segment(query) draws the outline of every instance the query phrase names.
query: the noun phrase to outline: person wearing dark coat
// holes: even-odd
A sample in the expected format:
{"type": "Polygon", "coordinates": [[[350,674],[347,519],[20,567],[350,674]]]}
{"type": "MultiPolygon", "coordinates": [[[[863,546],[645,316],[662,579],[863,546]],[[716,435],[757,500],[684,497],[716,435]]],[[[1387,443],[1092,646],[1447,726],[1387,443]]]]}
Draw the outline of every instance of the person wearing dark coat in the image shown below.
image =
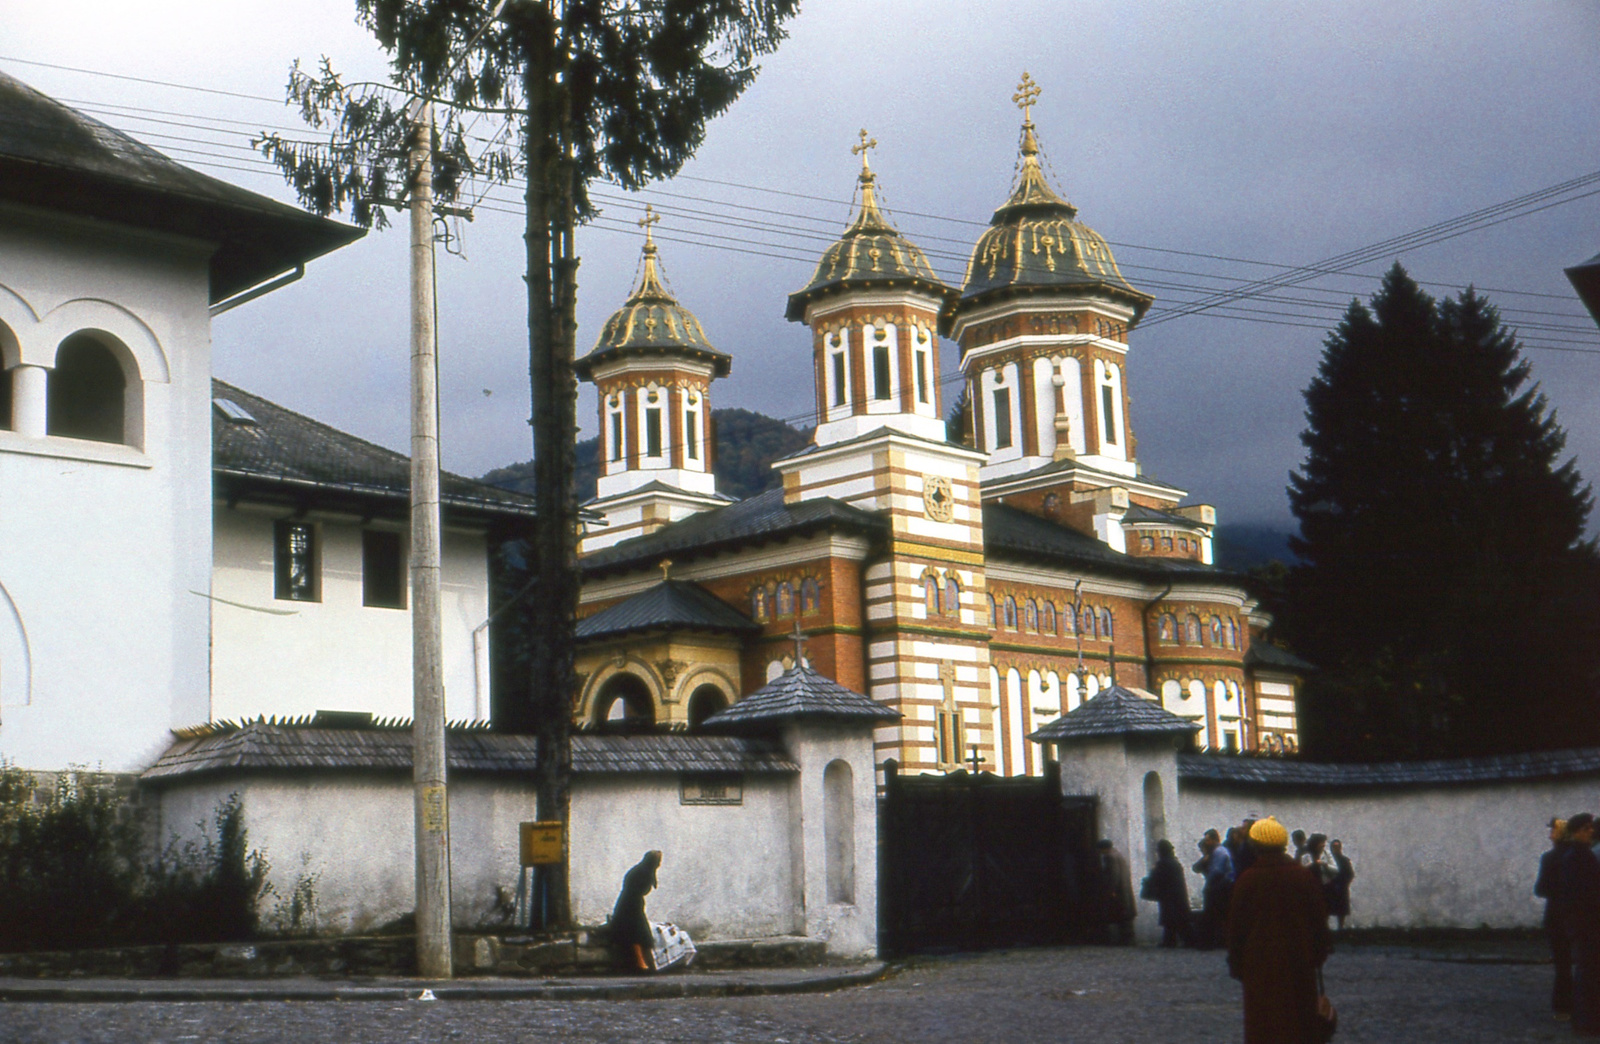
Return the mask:
{"type": "Polygon", "coordinates": [[[1137,912],[1132,885],[1130,868],[1126,857],[1116,850],[1110,840],[1102,838],[1097,843],[1099,866],[1099,877],[1103,917],[1112,945],[1134,945],[1133,925],[1137,912]]]}
{"type": "Polygon", "coordinates": [[[1574,966],[1574,983],[1571,1022],[1574,1033],[1581,1036],[1600,1036],[1600,861],[1591,848],[1595,838],[1595,818],[1585,812],[1569,818],[1567,826],[1568,843],[1564,845],[1559,861],[1559,887],[1567,904],[1565,913],[1574,966]]]}
{"type": "Polygon", "coordinates": [[[652,932],[645,908],[645,896],[656,887],[658,870],[662,860],[662,853],[658,850],[651,850],[625,874],[623,885],[615,904],[610,923],[612,944],[617,950],[624,964],[634,970],[649,971],[653,968],[647,956],[655,949],[652,932]]]}
{"type": "Polygon", "coordinates": [[[1193,946],[1193,939],[1190,924],[1190,906],[1183,866],[1177,860],[1172,842],[1164,839],[1158,842],[1158,857],[1148,878],[1149,897],[1158,903],[1159,923],[1163,930],[1161,946],[1167,948],[1177,947],[1180,939],[1185,946],[1193,946]]]}
{"type": "Polygon", "coordinates": [[[1569,1017],[1572,1010],[1573,984],[1571,940],[1568,936],[1568,904],[1561,879],[1561,865],[1566,839],[1567,820],[1553,819],[1549,823],[1551,848],[1542,855],[1534,890],[1536,896],[1545,899],[1543,926],[1551,951],[1554,974],[1551,1002],[1552,1010],[1558,1017],[1569,1017]]]}
{"type": "Polygon", "coordinates": [[[1315,1039],[1318,995],[1317,972],[1332,950],[1321,883],[1285,851],[1289,833],[1271,817],[1255,822],[1249,835],[1256,852],[1250,868],[1237,876],[1231,900],[1227,932],[1229,973],[1243,983],[1245,1044],[1308,1044],[1315,1039]]]}
{"type": "Polygon", "coordinates": [[[1350,887],[1355,875],[1351,859],[1343,853],[1342,841],[1336,839],[1331,842],[1330,852],[1336,871],[1334,878],[1325,884],[1325,896],[1330,916],[1336,917],[1338,927],[1342,932],[1345,920],[1350,914],[1350,887]]]}

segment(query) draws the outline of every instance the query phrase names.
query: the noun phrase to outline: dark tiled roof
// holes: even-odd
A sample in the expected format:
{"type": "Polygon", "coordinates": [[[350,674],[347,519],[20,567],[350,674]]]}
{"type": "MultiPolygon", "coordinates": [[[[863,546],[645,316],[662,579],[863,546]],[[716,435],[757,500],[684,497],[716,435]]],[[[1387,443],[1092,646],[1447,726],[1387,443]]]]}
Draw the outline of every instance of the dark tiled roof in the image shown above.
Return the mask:
{"type": "Polygon", "coordinates": [[[1163,709],[1157,700],[1141,696],[1120,685],[1112,685],[1067,714],[1061,716],[1032,733],[1028,738],[1037,742],[1048,742],[1074,738],[1113,736],[1136,734],[1188,734],[1199,730],[1199,725],[1163,709]]]}
{"type": "MultiPolygon", "coordinates": [[[[691,493],[680,488],[658,480],[652,480],[627,491],[626,496],[631,496],[654,492],[660,492],[700,498],[708,496],[729,503],[735,502],[734,498],[715,491],[709,494],[691,493]]],[[[597,496],[585,502],[584,507],[600,502],[601,498],[597,496]]],[[[607,500],[615,499],[608,496],[607,500]]]]}
{"type": "Polygon", "coordinates": [[[1098,568],[1147,579],[1181,581],[1185,579],[1235,581],[1241,579],[1231,572],[1191,560],[1130,556],[1117,552],[1095,537],[994,500],[983,505],[985,552],[988,557],[1030,560],[1045,559],[1079,567],[1098,568]]]}
{"type": "Polygon", "coordinates": [[[1297,673],[1309,673],[1317,670],[1316,666],[1288,651],[1265,641],[1253,641],[1249,647],[1244,660],[1246,665],[1273,667],[1297,673]]]}
{"type": "Polygon", "coordinates": [[[750,541],[796,536],[817,530],[842,529],[871,534],[883,533],[887,527],[883,518],[831,498],[821,498],[792,505],[783,503],[783,489],[775,489],[727,506],[697,513],[647,535],[626,540],[580,559],[580,569],[589,574],[614,569],[657,564],[664,555],[692,551],[707,551],[750,541]]]}
{"type": "Polygon", "coordinates": [[[1291,787],[1340,788],[1430,786],[1600,775],[1600,748],[1568,750],[1433,761],[1350,764],[1311,763],[1288,759],[1182,753],[1178,754],[1178,774],[1182,781],[1291,787]]]}
{"type": "Polygon", "coordinates": [[[107,125],[68,107],[0,72],[0,198],[19,203],[183,235],[220,245],[210,259],[211,301],[217,301],[362,237],[362,230],[330,221],[189,169],[107,125]]]}
{"type": "Polygon", "coordinates": [[[697,584],[674,580],[666,580],[651,588],[578,621],[576,634],[579,641],[659,629],[713,631],[740,633],[758,631],[759,625],[697,584]]]}
{"type": "Polygon", "coordinates": [[[735,728],[753,725],[765,727],[782,721],[807,720],[857,721],[867,723],[898,721],[901,714],[843,686],[801,662],[761,688],[707,719],[706,726],[735,728]]]}
{"type": "MultiPolygon", "coordinates": [[[[271,770],[328,770],[411,771],[412,739],[410,729],[386,728],[347,729],[256,723],[177,741],[141,778],[156,783],[208,773],[271,770]]],[[[639,736],[579,734],[572,736],[573,771],[578,774],[673,772],[790,773],[799,768],[776,743],[756,738],[669,733],[639,736]]],[[[451,730],[446,744],[450,772],[527,773],[537,768],[535,737],[475,730],[451,730]]]]}
{"type": "MultiPolygon", "coordinates": [[[[220,496],[294,496],[303,491],[387,501],[398,511],[405,512],[410,488],[410,458],[330,427],[223,382],[213,380],[213,399],[232,401],[247,412],[254,423],[230,420],[220,409],[212,409],[214,478],[220,496]]],[[[532,517],[535,503],[530,497],[448,473],[441,473],[442,502],[446,508],[473,514],[532,517]]]]}

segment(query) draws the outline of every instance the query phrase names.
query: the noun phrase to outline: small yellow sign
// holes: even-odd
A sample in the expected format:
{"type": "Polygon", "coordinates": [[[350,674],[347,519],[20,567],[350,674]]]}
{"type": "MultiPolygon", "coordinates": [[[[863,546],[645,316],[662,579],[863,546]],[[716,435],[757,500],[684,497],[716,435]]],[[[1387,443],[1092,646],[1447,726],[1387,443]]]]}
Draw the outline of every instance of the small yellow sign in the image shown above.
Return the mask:
{"type": "Polygon", "coordinates": [[[520,845],[521,865],[526,866],[557,864],[562,863],[563,841],[563,824],[559,821],[537,821],[520,823],[520,845]]]}
{"type": "Polygon", "coordinates": [[[422,826],[424,831],[431,833],[443,833],[447,827],[447,792],[445,786],[435,784],[425,786],[421,791],[422,807],[422,826]]]}

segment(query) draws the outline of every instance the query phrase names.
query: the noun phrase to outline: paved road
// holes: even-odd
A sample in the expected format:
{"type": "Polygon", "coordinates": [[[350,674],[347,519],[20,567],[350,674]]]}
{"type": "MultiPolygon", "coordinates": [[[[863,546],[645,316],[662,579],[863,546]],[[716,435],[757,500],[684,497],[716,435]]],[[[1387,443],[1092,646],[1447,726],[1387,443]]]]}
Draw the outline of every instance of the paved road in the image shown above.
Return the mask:
{"type": "MultiPolygon", "coordinates": [[[[1240,1040],[1239,991],[1217,953],[1083,948],[1021,951],[918,961],[879,985],[827,994],[695,1000],[550,1003],[526,1001],[15,1004],[0,1006],[0,1042],[38,1042],[298,1041],[403,1044],[414,1042],[669,1042],[765,1044],[1004,1044],[1038,1042],[1217,1044],[1240,1040]]],[[[1548,966],[1420,960],[1401,950],[1363,948],[1337,953],[1325,977],[1342,1016],[1338,1040],[1351,1043],[1546,1041],[1570,1039],[1566,1026],[1553,1022],[1545,1006],[1550,972],[1548,966]]]]}

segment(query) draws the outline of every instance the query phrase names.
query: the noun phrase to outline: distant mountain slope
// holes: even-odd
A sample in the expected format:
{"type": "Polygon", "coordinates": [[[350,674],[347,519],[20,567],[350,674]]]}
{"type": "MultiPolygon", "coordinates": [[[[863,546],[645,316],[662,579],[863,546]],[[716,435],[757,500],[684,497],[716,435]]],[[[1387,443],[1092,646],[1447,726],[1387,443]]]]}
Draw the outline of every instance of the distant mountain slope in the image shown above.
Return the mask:
{"type": "Polygon", "coordinates": [[[1288,565],[1294,564],[1298,560],[1290,549],[1288,542],[1294,531],[1292,523],[1285,523],[1282,528],[1264,525],[1218,524],[1214,536],[1214,551],[1216,563],[1225,568],[1244,571],[1264,565],[1275,560],[1288,565]]]}
{"type": "MultiPolygon", "coordinates": [[[[770,467],[773,461],[792,455],[811,443],[813,428],[797,429],[781,421],[753,411],[732,408],[714,410],[712,416],[714,451],[713,466],[719,492],[740,500],[778,486],[780,477],[770,467]]],[[[573,483],[581,503],[595,496],[599,469],[598,438],[577,443],[573,483]]],[[[480,481],[526,494],[533,493],[533,462],[527,461],[489,471],[480,481]]]]}

